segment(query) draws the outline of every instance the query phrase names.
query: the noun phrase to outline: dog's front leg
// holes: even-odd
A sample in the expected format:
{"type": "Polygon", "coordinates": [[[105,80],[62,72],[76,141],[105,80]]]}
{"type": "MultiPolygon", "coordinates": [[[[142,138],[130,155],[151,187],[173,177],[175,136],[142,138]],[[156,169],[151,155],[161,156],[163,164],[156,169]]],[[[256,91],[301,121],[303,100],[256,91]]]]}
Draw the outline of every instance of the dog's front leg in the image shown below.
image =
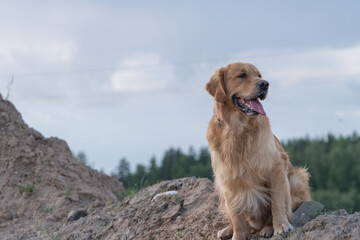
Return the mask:
{"type": "Polygon", "coordinates": [[[232,216],[232,220],[233,234],[232,240],[246,240],[246,238],[248,234],[248,227],[246,223],[245,216],[242,215],[244,214],[235,214],[232,216]]]}
{"type": "MultiPolygon", "coordinates": [[[[238,212],[238,209],[230,207],[231,206],[228,201],[225,198],[222,207],[224,207],[225,212],[227,216],[231,227],[226,228],[227,231],[231,232],[232,229],[232,240],[245,240],[249,233],[249,228],[247,224],[246,223],[246,218],[243,214],[238,212]]],[[[224,229],[220,231],[224,231],[226,230],[224,229]]],[[[218,236],[219,237],[220,232],[219,231],[218,236]]],[[[221,233],[223,236],[222,232],[221,233]]]]}
{"type": "Polygon", "coordinates": [[[289,222],[289,218],[292,214],[291,207],[291,202],[290,187],[289,182],[287,176],[287,170],[279,168],[277,169],[273,169],[271,176],[271,208],[273,219],[274,235],[282,234],[280,233],[287,232],[293,229],[293,226],[289,222]]]}

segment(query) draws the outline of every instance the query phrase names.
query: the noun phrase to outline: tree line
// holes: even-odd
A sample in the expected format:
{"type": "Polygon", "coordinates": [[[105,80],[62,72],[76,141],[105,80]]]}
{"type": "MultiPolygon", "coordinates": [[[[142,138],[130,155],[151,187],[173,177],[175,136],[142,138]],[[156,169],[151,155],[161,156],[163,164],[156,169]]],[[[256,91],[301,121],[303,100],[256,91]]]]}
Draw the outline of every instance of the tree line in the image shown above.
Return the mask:
{"type": "MultiPolygon", "coordinates": [[[[336,136],[330,133],[325,137],[312,139],[305,137],[282,142],[285,149],[288,154],[293,165],[307,167],[310,174],[310,183],[312,198],[323,203],[328,210],[335,210],[343,208],[349,212],[360,211],[360,137],[355,131],[352,135],[346,136],[336,136]]],[[[112,174],[122,182],[127,190],[135,191],[147,186],[166,180],[192,176],[203,177],[213,180],[213,175],[211,166],[210,155],[207,147],[200,148],[197,152],[191,146],[186,153],[179,148],[169,148],[158,162],[153,156],[149,162],[148,166],[141,164],[137,165],[134,172],[130,172],[130,162],[124,158],[120,159],[117,167],[112,174]]]]}
{"type": "Polygon", "coordinates": [[[180,149],[171,148],[165,152],[165,153],[159,165],[154,157],[151,158],[148,167],[142,164],[138,164],[136,167],[135,172],[130,172],[130,163],[124,158],[121,159],[115,171],[112,175],[118,178],[123,184],[125,188],[138,189],[155,184],[161,181],[193,176],[213,179],[210,160],[210,156],[207,148],[201,148],[198,154],[191,146],[187,154],[180,149]]]}
{"type": "Polygon", "coordinates": [[[344,208],[349,212],[360,211],[360,137],[355,131],[352,135],[344,137],[330,134],[325,138],[311,139],[307,137],[288,141],[283,143],[285,149],[288,153],[293,164],[307,167],[311,175],[310,182],[312,198],[323,203],[327,209],[334,210],[344,208]]]}

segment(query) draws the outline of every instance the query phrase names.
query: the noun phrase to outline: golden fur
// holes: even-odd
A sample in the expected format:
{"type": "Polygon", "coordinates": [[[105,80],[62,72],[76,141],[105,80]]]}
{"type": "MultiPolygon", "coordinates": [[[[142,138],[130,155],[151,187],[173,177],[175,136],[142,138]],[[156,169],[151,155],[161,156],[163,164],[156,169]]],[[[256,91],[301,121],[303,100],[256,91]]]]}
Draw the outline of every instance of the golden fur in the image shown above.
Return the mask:
{"type": "Polygon", "coordinates": [[[233,101],[234,95],[247,99],[257,98],[259,91],[259,81],[265,82],[254,65],[246,63],[233,63],[217,70],[206,85],[206,89],[214,98],[214,114],[208,126],[207,137],[211,154],[212,167],[214,172],[216,189],[219,195],[221,206],[228,219],[230,226],[218,232],[219,239],[231,235],[233,240],[244,239],[252,233],[257,231],[262,236],[268,236],[280,234],[293,228],[289,222],[293,210],[297,208],[302,202],[310,200],[310,192],[308,182],[309,177],[306,169],[293,167],[279,140],[272,133],[268,118],[260,114],[250,116],[236,107],[233,101]]]}

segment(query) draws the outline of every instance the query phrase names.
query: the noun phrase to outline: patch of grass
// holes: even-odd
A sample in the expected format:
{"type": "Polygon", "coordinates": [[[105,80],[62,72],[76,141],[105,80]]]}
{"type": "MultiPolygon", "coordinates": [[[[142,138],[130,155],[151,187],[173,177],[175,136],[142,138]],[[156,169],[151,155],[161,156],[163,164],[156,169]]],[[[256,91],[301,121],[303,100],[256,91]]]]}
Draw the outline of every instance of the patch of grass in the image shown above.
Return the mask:
{"type": "Polygon", "coordinates": [[[28,183],[24,184],[20,184],[18,185],[19,189],[23,192],[29,193],[33,193],[35,189],[35,185],[33,184],[28,183]]]}
{"type": "Polygon", "coordinates": [[[127,188],[125,191],[125,196],[127,196],[131,198],[132,197],[138,192],[139,192],[140,189],[136,187],[129,187],[131,188],[127,188]]]}

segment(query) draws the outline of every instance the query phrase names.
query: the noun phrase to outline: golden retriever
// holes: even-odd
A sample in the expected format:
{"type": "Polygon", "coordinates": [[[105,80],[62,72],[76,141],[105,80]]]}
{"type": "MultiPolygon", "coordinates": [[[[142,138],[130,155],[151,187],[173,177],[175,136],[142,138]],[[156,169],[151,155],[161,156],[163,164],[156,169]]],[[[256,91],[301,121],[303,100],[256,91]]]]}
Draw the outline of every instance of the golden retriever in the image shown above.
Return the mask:
{"type": "Polygon", "coordinates": [[[264,237],[268,237],[292,230],[293,228],[289,221],[292,213],[302,202],[310,200],[309,175],[306,169],[293,167],[279,140],[272,133],[269,121],[260,100],[264,100],[267,95],[269,83],[263,79],[257,68],[253,64],[237,62],[218,69],[206,85],[206,89],[214,99],[214,112],[207,131],[207,135],[211,156],[211,161],[215,179],[215,187],[220,199],[220,205],[227,217],[230,225],[218,232],[218,238],[232,237],[233,240],[245,239],[255,232],[264,237]]]}

